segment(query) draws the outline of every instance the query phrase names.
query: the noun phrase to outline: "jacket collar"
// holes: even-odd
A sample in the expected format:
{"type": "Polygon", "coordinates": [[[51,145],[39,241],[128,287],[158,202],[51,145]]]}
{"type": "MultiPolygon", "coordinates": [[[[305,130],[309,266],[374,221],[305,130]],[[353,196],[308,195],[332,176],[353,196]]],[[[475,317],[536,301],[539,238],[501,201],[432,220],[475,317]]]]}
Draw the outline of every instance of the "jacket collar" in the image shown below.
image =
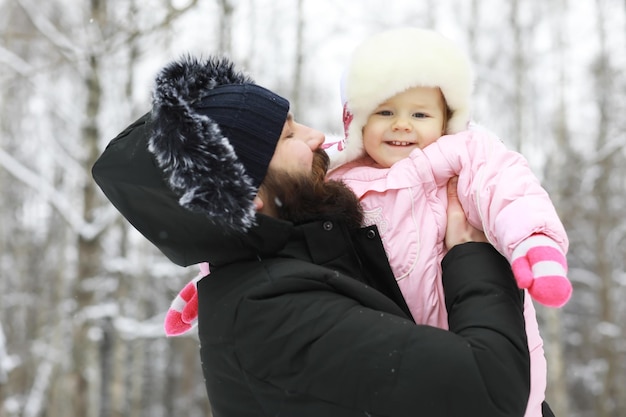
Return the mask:
{"type": "Polygon", "coordinates": [[[354,259],[354,251],[350,234],[345,224],[339,221],[322,220],[296,225],[289,222],[257,214],[257,224],[246,235],[241,237],[241,246],[235,250],[232,244],[223,245],[220,249],[212,251],[209,261],[212,265],[217,266],[247,259],[260,259],[274,257],[282,257],[299,259],[307,261],[317,265],[333,265],[338,268],[346,259],[354,259]]]}

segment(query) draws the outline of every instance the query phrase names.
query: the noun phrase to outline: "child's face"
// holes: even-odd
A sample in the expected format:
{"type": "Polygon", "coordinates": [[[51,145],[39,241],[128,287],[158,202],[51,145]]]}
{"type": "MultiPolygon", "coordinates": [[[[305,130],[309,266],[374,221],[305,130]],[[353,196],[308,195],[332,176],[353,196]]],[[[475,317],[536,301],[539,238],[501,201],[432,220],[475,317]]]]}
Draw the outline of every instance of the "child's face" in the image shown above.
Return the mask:
{"type": "Polygon", "coordinates": [[[422,149],[434,142],[444,133],[446,112],[444,100],[439,88],[421,87],[414,87],[392,97],[379,105],[369,117],[363,129],[363,142],[366,153],[380,165],[384,167],[390,167],[396,162],[409,156],[412,150],[416,148],[422,149]]]}

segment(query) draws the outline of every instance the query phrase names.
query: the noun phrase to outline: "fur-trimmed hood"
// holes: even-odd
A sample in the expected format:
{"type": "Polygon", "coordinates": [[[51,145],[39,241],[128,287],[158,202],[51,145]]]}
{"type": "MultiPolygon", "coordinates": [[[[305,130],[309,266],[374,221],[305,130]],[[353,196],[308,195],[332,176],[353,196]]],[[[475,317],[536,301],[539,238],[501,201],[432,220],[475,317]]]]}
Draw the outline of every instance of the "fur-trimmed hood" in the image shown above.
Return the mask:
{"type": "Polygon", "coordinates": [[[190,210],[204,213],[209,218],[237,230],[246,231],[254,222],[255,209],[253,201],[274,152],[289,110],[289,101],[255,84],[251,78],[235,69],[233,63],[225,59],[211,58],[203,62],[191,57],[186,57],[165,67],[157,77],[154,90],[152,117],[152,130],[149,140],[149,151],[153,153],[158,164],[163,170],[172,190],[180,196],[179,204],[190,210]]]}
{"type": "Polygon", "coordinates": [[[271,229],[276,236],[288,235],[286,223],[255,214],[253,201],[285,122],[289,107],[287,100],[253,83],[251,78],[235,70],[233,64],[226,59],[211,58],[203,62],[194,58],[187,57],[166,66],[156,79],[153,110],[138,119],[111,141],[92,168],[93,177],[109,200],[132,225],[176,264],[184,266],[206,261],[216,265],[238,258],[246,258],[272,249],[272,245],[255,238],[260,219],[264,219],[263,230],[271,229]],[[236,112],[232,106],[246,110],[236,112]]]}
{"type": "Polygon", "coordinates": [[[204,262],[217,266],[240,259],[255,259],[259,254],[272,253],[283,246],[293,227],[291,223],[256,214],[255,223],[246,233],[235,231],[220,224],[208,220],[205,214],[188,210],[179,204],[179,198],[167,185],[163,177],[163,172],[157,166],[153,155],[147,150],[149,134],[152,130],[150,114],[146,114],[133,123],[112,140],[92,168],[92,175],[104,194],[127,220],[174,263],[183,267],[204,262]],[[272,241],[266,238],[272,235],[272,241]]]}

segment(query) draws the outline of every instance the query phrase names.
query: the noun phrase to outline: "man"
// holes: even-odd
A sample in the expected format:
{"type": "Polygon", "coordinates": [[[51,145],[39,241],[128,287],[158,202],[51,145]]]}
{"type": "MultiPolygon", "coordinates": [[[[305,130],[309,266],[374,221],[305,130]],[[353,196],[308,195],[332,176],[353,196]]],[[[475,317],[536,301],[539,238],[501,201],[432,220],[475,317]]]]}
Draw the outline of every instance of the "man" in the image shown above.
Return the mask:
{"type": "Polygon", "coordinates": [[[479,236],[466,223],[452,187],[447,243],[452,249],[442,263],[450,332],[412,323],[387,262],[376,227],[360,228],[362,214],[356,197],[340,183],[323,181],[328,161],[319,149],[324,135],[293,120],[287,100],[259,86],[224,59],[199,60],[188,58],[168,65],[156,79],[153,110],[113,140],[93,168],[94,177],[112,203],[145,236],[179,266],[209,261],[212,273],[198,283],[200,340],[202,365],[214,416],[245,416],[510,416],[523,415],[529,391],[529,361],[520,296],[507,263],[488,243],[463,243],[479,236]]]}

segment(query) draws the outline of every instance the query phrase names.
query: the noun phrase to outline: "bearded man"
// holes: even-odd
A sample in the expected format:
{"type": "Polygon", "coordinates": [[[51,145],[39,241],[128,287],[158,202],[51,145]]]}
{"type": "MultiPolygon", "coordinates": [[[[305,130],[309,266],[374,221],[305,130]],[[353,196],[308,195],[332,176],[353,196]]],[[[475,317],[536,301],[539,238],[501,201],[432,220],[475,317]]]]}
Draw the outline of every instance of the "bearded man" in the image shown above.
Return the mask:
{"type": "Polygon", "coordinates": [[[200,353],[207,390],[215,417],[272,416],[427,416],[438,417],[523,415],[529,392],[529,358],[524,327],[522,301],[507,261],[466,223],[451,185],[447,244],[451,249],[442,264],[450,331],[413,324],[391,272],[376,226],[360,228],[362,216],[357,198],[341,183],[324,181],[328,161],[320,150],[325,135],[294,120],[287,100],[256,84],[225,58],[210,58],[204,61],[188,57],[166,66],[156,79],[152,112],[136,121],[110,143],[93,168],[93,175],[105,194],[133,226],[175,263],[183,266],[204,262],[211,264],[211,273],[197,283],[200,353]]]}

